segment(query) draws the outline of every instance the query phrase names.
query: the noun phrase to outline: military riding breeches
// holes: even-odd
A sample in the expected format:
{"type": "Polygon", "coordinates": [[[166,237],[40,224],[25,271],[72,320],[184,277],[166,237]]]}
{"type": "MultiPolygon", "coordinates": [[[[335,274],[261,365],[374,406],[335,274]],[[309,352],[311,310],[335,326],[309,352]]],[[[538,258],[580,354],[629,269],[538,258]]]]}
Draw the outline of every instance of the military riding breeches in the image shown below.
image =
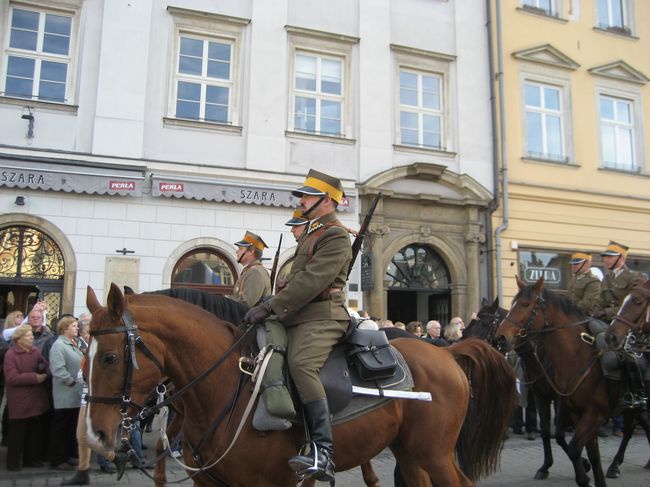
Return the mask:
{"type": "Polygon", "coordinates": [[[321,320],[317,321],[307,322],[287,328],[288,344],[287,359],[290,373],[303,403],[315,401],[326,397],[319,375],[319,371],[325,363],[333,347],[344,334],[349,324],[347,321],[321,320]]]}

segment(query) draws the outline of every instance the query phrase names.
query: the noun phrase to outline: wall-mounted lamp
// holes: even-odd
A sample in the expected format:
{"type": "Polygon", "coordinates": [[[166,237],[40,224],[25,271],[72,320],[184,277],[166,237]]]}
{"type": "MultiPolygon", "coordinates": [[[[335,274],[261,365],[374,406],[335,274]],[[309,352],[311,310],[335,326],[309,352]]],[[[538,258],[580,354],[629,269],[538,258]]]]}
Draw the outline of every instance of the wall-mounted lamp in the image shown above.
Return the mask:
{"type": "Polygon", "coordinates": [[[34,125],[34,119],[35,119],[34,115],[33,108],[29,106],[25,106],[23,109],[23,113],[21,119],[27,120],[29,121],[27,137],[30,139],[34,137],[34,131],[33,133],[34,125]]]}
{"type": "Polygon", "coordinates": [[[26,197],[18,195],[20,196],[16,196],[15,203],[15,205],[20,206],[24,206],[25,204],[25,198],[26,197]]]}

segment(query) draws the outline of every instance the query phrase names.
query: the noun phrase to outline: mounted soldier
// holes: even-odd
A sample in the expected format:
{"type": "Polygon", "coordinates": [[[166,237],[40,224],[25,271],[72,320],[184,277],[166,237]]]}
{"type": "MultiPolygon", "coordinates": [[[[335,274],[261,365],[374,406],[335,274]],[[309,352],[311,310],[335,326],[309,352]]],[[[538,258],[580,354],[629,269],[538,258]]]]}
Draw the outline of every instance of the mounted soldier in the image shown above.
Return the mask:
{"type": "Polygon", "coordinates": [[[269,274],[262,264],[261,261],[264,249],[268,247],[261,237],[249,231],[246,231],[244,238],[234,244],[237,248],[237,262],[245,266],[233,289],[233,294],[228,297],[236,301],[246,304],[251,307],[257,304],[266,296],[271,294],[271,286],[269,274]]]}
{"type": "Polygon", "coordinates": [[[287,359],[289,370],[298,392],[311,438],[311,455],[296,455],[289,460],[290,467],[300,476],[312,476],[317,480],[330,482],[334,481],[333,442],[329,408],[325,392],[319,377],[319,371],[326,361],[333,347],[343,336],[349,324],[350,318],[345,305],[345,288],[348,268],[352,258],[352,253],[348,231],[336,218],[335,210],[345,196],[339,179],[311,169],[303,186],[291,193],[300,198],[300,207],[304,218],[310,219],[309,224],[299,239],[292,267],[285,286],[273,298],[254,307],[247,313],[245,320],[253,324],[261,323],[272,314],[276,314],[287,329],[288,341],[287,359]]]}
{"type": "MultiPolygon", "coordinates": [[[[625,264],[626,257],[630,248],[626,246],[611,240],[606,249],[602,254],[607,271],[601,285],[601,293],[599,306],[593,316],[609,322],[616,315],[627,295],[636,281],[640,279],[647,280],[644,274],[630,270],[625,264]]],[[[622,349],[617,355],[620,368],[627,381],[627,390],[623,389],[618,408],[623,409],[647,409],[647,398],[644,388],[643,378],[634,354],[622,349]]]]}
{"type": "Polygon", "coordinates": [[[591,254],[580,252],[572,254],[570,262],[572,275],[568,283],[567,290],[567,298],[571,301],[583,312],[588,315],[592,315],[598,307],[600,299],[600,288],[601,284],[599,279],[591,273],[591,264],[592,258],[591,254]]]}

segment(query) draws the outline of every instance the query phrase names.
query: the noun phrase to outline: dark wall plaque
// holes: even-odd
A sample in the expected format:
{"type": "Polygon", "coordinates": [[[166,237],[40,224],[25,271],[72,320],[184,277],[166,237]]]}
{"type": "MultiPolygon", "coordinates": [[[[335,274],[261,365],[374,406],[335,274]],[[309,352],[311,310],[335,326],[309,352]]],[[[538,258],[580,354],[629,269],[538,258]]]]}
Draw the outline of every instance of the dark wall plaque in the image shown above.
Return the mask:
{"type": "Polygon", "coordinates": [[[370,291],[374,289],[373,280],[373,275],[372,254],[361,254],[361,291],[370,291]]]}

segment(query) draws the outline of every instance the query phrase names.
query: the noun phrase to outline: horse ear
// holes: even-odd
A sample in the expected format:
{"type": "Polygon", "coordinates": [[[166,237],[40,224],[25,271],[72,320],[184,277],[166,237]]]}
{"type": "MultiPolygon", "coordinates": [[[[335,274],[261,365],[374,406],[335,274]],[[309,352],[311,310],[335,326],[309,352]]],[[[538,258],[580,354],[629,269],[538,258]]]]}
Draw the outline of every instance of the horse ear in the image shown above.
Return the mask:
{"type": "Polygon", "coordinates": [[[120,319],[124,313],[125,307],[125,299],[120,289],[115,283],[111,283],[111,287],[107,299],[107,307],[109,312],[113,318],[120,319]]]}
{"type": "Polygon", "coordinates": [[[526,286],[526,283],[520,278],[518,274],[515,275],[516,280],[519,290],[523,290],[526,286]]]}
{"type": "Polygon", "coordinates": [[[494,301],[493,304],[494,309],[498,309],[499,307],[499,297],[497,296],[494,301]]]}
{"type": "Polygon", "coordinates": [[[134,295],[135,293],[135,291],[129,286],[125,285],[123,286],[124,290],[124,295],[134,295]]]}
{"type": "Polygon", "coordinates": [[[87,286],[87,290],[86,305],[88,309],[91,313],[96,313],[94,312],[102,307],[98,300],[94,291],[90,286],[87,286]]]}
{"type": "Polygon", "coordinates": [[[533,286],[533,288],[536,292],[540,293],[542,291],[544,282],[544,277],[542,276],[537,280],[533,286]]]}
{"type": "Polygon", "coordinates": [[[488,300],[484,297],[482,298],[481,299],[481,308],[484,308],[488,306],[488,300]]]}

